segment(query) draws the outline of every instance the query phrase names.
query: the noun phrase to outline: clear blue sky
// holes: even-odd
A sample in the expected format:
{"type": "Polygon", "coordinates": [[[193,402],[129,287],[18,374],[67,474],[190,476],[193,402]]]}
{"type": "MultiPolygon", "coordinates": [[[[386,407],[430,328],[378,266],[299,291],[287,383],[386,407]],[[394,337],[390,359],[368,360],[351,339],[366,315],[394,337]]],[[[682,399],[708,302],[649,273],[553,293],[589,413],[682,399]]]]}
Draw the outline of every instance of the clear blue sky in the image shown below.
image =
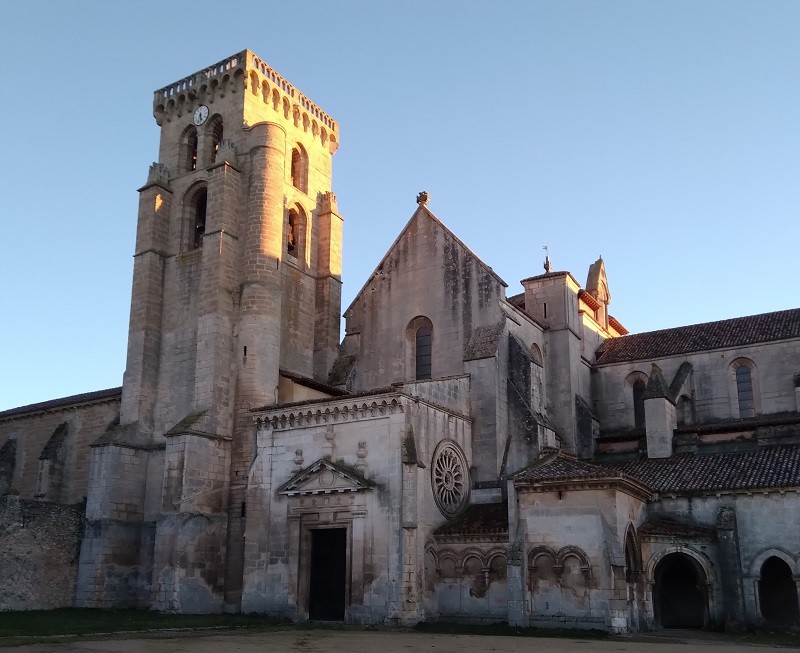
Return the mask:
{"type": "Polygon", "coordinates": [[[152,91],[247,47],[255,51],[341,123],[341,147],[334,159],[334,186],[345,221],[344,307],[413,212],[417,191],[429,190],[431,209],[509,283],[508,295],[519,292],[519,279],[542,272],[542,245],[547,243],[556,269],[569,269],[583,284],[590,263],[601,253],[607,264],[613,314],[635,332],[798,306],[798,213],[800,199],[800,1],[574,2],[370,1],[356,2],[111,2],[6,2],[0,27],[0,114],[3,126],[0,261],[1,298],[0,409],[120,384],[124,367],[138,189],[157,153],[158,129],[151,115],[152,91]]]}

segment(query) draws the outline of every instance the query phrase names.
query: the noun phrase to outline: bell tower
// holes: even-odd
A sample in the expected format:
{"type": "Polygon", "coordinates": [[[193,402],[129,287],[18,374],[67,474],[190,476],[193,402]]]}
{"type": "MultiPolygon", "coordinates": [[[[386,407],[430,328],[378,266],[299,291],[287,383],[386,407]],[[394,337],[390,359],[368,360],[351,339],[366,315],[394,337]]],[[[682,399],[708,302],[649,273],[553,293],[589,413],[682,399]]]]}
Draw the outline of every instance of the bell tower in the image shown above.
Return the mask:
{"type": "Polygon", "coordinates": [[[336,354],[339,339],[342,222],[331,187],[332,158],[338,146],[338,124],[251,51],[246,50],[154,92],[153,114],[161,130],[158,162],[152,165],[140,195],[126,370],[124,375],[120,424],[93,444],[91,492],[87,504],[87,528],[79,572],[78,603],[85,606],[137,605],[166,610],[210,612],[236,608],[240,599],[245,490],[255,431],[249,410],[275,403],[281,370],[324,381],[336,354]]]}

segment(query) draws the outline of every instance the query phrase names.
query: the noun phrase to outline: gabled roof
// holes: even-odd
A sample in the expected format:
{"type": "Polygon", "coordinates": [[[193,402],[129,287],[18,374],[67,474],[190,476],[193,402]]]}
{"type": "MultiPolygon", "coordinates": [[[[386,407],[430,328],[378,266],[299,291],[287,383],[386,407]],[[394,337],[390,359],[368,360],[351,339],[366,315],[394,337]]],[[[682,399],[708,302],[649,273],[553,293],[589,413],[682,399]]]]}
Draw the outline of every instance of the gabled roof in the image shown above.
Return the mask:
{"type": "Polygon", "coordinates": [[[561,450],[545,449],[540,458],[531,465],[509,476],[517,488],[528,488],[534,491],[546,491],[565,484],[579,484],[590,487],[599,484],[611,483],[629,493],[644,499],[650,495],[649,489],[634,477],[620,470],[577,459],[576,457],[561,450]]]}
{"type": "Polygon", "coordinates": [[[323,458],[297,473],[288,481],[279,487],[277,492],[288,496],[301,495],[326,494],[363,491],[374,487],[374,482],[368,480],[357,470],[344,465],[323,458]]]}
{"type": "Polygon", "coordinates": [[[68,407],[74,405],[90,403],[117,398],[121,396],[122,387],[116,387],[108,389],[79,394],[32,404],[14,408],[3,411],[0,411],[0,419],[20,416],[31,413],[68,407]]]}
{"type": "Polygon", "coordinates": [[[292,372],[281,368],[279,372],[281,376],[294,382],[304,387],[326,393],[335,396],[342,396],[348,393],[327,383],[323,383],[309,377],[292,372]]]}
{"type": "Polygon", "coordinates": [[[597,349],[596,364],[605,364],[673,356],[693,352],[740,346],[800,337],[800,308],[692,325],[624,336],[607,340],[597,349]]]}
{"type": "Polygon", "coordinates": [[[503,287],[509,286],[493,269],[484,262],[438,218],[423,204],[420,204],[416,210],[365,282],[351,303],[344,312],[345,316],[351,310],[376,275],[381,272],[386,261],[397,247],[416,220],[431,220],[451,238],[452,238],[465,253],[474,260],[503,287]]]}
{"type": "Polygon", "coordinates": [[[530,484],[545,481],[557,481],[579,479],[616,479],[621,477],[620,473],[610,468],[577,459],[576,457],[561,450],[545,450],[540,458],[529,466],[515,473],[511,477],[517,484],[530,484]]]}
{"type": "Polygon", "coordinates": [[[740,490],[757,490],[796,487],[800,487],[800,445],[780,445],[760,448],[750,452],[705,454],[676,454],[668,458],[651,458],[622,462],[603,463],[604,466],[635,478],[653,490],[662,493],[683,493],[740,490]]]}

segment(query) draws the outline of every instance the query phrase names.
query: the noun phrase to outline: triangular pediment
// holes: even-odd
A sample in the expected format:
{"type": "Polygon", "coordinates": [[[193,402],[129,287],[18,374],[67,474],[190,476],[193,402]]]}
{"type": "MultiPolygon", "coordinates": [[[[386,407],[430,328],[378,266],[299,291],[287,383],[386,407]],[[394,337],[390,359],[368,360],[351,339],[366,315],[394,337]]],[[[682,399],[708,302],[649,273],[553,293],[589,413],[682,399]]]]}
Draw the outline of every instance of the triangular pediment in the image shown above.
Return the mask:
{"type": "Polygon", "coordinates": [[[493,269],[484,262],[439,219],[424,204],[420,204],[416,210],[385,254],[376,268],[356,295],[350,305],[344,312],[345,318],[371,286],[376,278],[388,274],[390,266],[388,262],[396,252],[401,251],[405,248],[414,246],[415,238],[428,230],[439,231],[445,234],[449,242],[467,259],[475,261],[477,265],[499,284],[504,288],[508,285],[493,269]]]}
{"type": "Polygon", "coordinates": [[[371,489],[375,485],[356,470],[326,459],[321,459],[299,472],[277,490],[278,493],[288,496],[325,494],[355,492],[371,489]]]}

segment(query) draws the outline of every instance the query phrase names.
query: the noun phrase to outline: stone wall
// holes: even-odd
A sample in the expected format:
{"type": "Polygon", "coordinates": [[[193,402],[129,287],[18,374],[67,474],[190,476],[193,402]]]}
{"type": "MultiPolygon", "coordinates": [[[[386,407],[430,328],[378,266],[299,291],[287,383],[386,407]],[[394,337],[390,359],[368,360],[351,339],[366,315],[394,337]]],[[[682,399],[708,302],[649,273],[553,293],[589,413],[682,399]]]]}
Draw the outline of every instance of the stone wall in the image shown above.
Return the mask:
{"type": "Polygon", "coordinates": [[[37,496],[58,503],[73,504],[83,501],[87,495],[90,451],[89,444],[105,433],[119,416],[119,388],[45,402],[0,413],[0,451],[13,440],[17,444],[4,450],[15,449],[12,460],[0,460],[0,480],[9,476],[11,483],[5,491],[17,494],[23,499],[32,500],[37,496]],[[44,459],[50,462],[49,469],[53,479],[39,481],[41,465],[44,459]]]}
{"type": "Polygon", "coordinates": [[[80,505],[62,505],[46,502],[38,502],[23,500],[16,496],[5,496],[0,499],[0,610],[22,610],[49,609],[72,606],[74,602],[80,546],[83,533],[84,506],[80,505]]]}
{"type": "Polygon", "coordinates": [[[685,381],[678,395],[687,395],[692,401],[695,423],[702,423],[739,417],[735,383],[731,365],[739,358],[747,358],[755,364],[752,379],[757,414],[768,414],[798,410],[793,376],[800,370],[800,348],[797,341],[788,340],[727,349],[700,352],[653,360],[641,360],[598,366],[601,382],[598,386],[599,394],[596,398],[602,430],[620,430],[634,427],[633,401],[629,378],[636,372],[648,377],[653,361],[661,368],[667,383],[671,383],[681,364],[687,360],[692,366],[692,372],[685,381]]]}
{"type": "Polygon", "coordinates": [[[444,440],[457,444],[468,462],[472,460],[470,424],[466,418],[427,403],[424,399],[390,394],[354,399],[340,399],[259,413],[258,454],[250,470],[246,513],[247,517],[243,604],[241,609],[303,620],[309,618],[309,555],[312,530],[335,527],[348,529],[348,598],[345,620],[356,623],[414,623],[424,617],[425,543],[444,519],[434,500],[431,477],[432,460],[437,446],[444,440]],[[309,471],[326,460],[353,475],[350,486],[334,487],[333,475],[309,471]],[[301,478],[298,488],[286,489],[293,478],[301,478]]]}
{"type": "Polygon", "coordinates": [[[345,343],[346,353],[357,354],[361,385],[354,390],[367,390],[414,379],[414,328],[409,328],[415,318],[423,316],[432,322],[432,378],[464,374],[465,345],[476,327],[498,324],[501,317],[499,300],[504,296],[504,283],[423,207],[420,207],[396,242],[345,314],[347,322],[345,343]]]}

